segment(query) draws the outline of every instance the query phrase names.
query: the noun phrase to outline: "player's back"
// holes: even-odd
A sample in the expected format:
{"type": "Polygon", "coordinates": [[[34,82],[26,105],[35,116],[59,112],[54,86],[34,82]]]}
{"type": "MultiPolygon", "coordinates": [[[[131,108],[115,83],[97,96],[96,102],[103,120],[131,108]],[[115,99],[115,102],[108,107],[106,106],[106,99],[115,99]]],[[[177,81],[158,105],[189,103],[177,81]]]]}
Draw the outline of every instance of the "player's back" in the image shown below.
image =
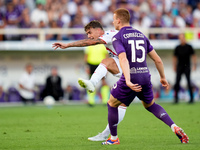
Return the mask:
{"type": "Polygon", "coordinates": [[[118,54],[122,52],[125,52],[127,56],[128,61],[129,61],[131,77],[131,81],[134,83],[145,84],[150,81],[150,75],[149,70],[147,67],[146,59],[147,53],[149,53],[154,48],[150,45],[149,41],[144,34],[137,30],[132,28],[133,27],[123,27],[113,38],[113,43],[116,50],[118,54]],[[115,39],[116,40],[118,40],[121,42],[115,42],[119,44],[114,44],[115,39]],[[122,46],[122,47],[120,46],[121,44],[122,46]]]}

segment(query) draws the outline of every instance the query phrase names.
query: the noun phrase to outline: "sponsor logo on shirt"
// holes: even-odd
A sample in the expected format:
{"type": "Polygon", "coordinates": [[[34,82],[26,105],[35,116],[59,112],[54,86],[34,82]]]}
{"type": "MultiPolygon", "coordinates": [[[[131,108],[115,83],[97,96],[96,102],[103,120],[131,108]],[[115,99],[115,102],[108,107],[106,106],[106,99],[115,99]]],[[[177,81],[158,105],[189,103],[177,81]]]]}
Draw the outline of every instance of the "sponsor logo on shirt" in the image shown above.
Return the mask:
{"type": "Polygon", "coordinates": [[[132,67],[130,70],[131,75],[132,74],[143,73],[148,73],[149,72],[147,67],[132,67]]]}

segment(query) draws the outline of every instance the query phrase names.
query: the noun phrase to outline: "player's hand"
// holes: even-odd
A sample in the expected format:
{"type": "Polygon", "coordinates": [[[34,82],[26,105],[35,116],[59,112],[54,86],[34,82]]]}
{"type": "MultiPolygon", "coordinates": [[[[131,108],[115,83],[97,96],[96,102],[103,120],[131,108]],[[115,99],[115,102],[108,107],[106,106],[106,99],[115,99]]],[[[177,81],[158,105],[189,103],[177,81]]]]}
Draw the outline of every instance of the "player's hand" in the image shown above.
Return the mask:
{"type": "Polygon", "coordinates": [[[55,51],[58,47],[59,48],[63,49],[67,48],[66,44],[57,42],[53,44],[52,45],[52,49],[53,47],[55,51]]]}
{"type": "Polygon", "coordinates": [[[160,81],[160,82],[164,88],[165,87],[167,90],[169,88],[169,84],[167,80],[165,78],[161,78],[160,81]]]}
{"type": "Polygon", "coordinates": [[[126,82],[126,85],[133,90],[133,91],[138,92],[142,91],[142,89],[141,85],[137,84],[133,84],[132,82],[126,82]]]}

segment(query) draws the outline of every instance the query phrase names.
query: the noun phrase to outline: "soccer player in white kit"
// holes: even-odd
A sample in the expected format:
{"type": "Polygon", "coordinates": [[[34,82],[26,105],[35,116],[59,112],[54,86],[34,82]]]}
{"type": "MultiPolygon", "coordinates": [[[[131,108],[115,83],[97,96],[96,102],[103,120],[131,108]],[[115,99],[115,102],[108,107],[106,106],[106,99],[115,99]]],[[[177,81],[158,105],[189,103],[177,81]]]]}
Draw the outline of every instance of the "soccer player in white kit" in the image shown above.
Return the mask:
{"type": "MultiPolygon", "coordinates": [[[[102,60],[102,61],[96,69],[92,76],[91,76],[90,80],[86,80],[79,78],[78,81],[81,87],[85,88],[90,92],[94,92],[95,88],[95,87],[100,80],[104,77],[105,77],[108,71],[117,77],[121,77],[122,73],[122,70],[120,66],[118,57],[116,52],[112,44],[112,37],[119,31],[115,30],[112,30],[104,31],[102,26],[99,22],[94,20],[94,21],[89,22],[85,27],[85,31],[89,39],[85,39],[77,41],[70,43],[66,43],[66,44],[58,42],[54,43],[52,47],[56,50],[58,48],[65,49],[71,47],[81,47],[99,44],[104,44],[110,56],[109,58],[106,58],[102,60]]],[[[102,141],[107,139],[110,133],[109,125],[107,125],[104,131],[93,137],[89,137],[88,140],[93,141],[102,141]]],[[[118,124],[122,121],[125,115],[126,109],[126,105],[122,103],[118,108],[118,117],[119,119],[118,124]]]]}

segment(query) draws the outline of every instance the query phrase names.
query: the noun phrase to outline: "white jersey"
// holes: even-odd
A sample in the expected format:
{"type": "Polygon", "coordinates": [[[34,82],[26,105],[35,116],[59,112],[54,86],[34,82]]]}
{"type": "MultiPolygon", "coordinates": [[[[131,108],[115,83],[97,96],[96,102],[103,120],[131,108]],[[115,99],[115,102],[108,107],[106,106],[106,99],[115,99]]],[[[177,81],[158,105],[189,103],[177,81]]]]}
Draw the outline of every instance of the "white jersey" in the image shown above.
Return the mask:
{"type": "Polygon", "coordinates": [[[107,43],[105,44],[104,44],[111,58],[112,57],[117,57],[118,58],[117,54],[112,44],[112,37],[117,33],[119,32],[116,30],[107,30],[109,31],[105,31],[105,32],[102,36],[98,37],[107,43]]]}
{"type": "MultiPolygon", "coordinates": [[[[19,84],[21,84],[26,88],[32,90],[34,89],[35,83],[35,78],[33,74],[29,74],[26,72],[24,72],[21,77],[19,81],[19,84]]],[[[19,92],[22,97],[28,99],[33,99],[34,97],[34,92],[19,88],[19,92]]]]}
{"type": "Polygon", "coordinates": [[[107,30],[109,31],[105,31],[105,32],[102,36],[98,37],[107,43],[105,44],[104,44],[110,56],[111,57],[113,58],[117,65],[119,70],[119,73],[117,74],[112,74],[115,76],[119,78],[121,77],[122,73],[122,69],[121,69],[118,56],[112,44],[112,37],[119,32],[116,30],[107,30]]]}

